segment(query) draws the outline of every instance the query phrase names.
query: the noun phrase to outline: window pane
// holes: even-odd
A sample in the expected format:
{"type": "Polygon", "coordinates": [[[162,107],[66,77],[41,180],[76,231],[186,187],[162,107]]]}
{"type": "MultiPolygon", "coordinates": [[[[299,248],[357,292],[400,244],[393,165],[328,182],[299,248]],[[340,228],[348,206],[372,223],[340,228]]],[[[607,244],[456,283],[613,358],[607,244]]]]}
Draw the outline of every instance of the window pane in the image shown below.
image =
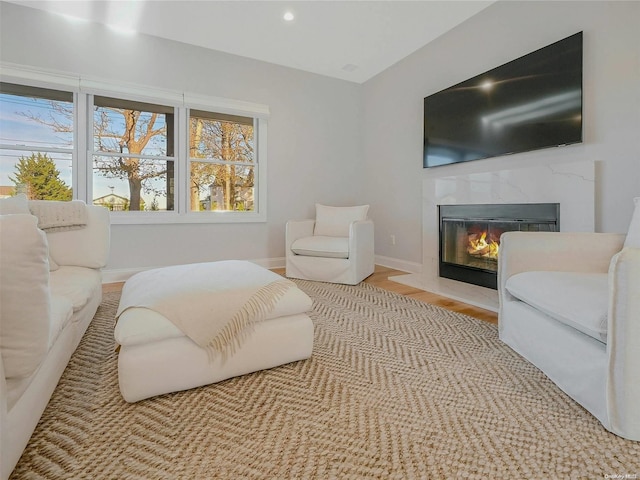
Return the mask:
{"type": "Polygon", "coordinates": [[[34,152],[7,150],[0,150],[0,197],[11,196],[20,193],[25,193],[29,199],[48,200],[72,200],[72,154],[60,153],[34,152]]]}
{"type": "Polygon", "coordinates": [[[253,122],[249,123],[242,121],[232,121],[221,119],[232,117],[218,115],[218,118],[214,118],[217,114],[211,114],[207,116],[199,112],[191,112],[189,121],[190,133],[189,137],[190,157],[214,159],[233,162],[255,163],[254,148],[254,135],[253,122]],[[199,117],[194,113],[200,113],[199,117]]]}
{"type": "Polygon", "coordinates": [[[94,127],[93,138],[94,152],[128,153],[153,156],[173,156],[173,146],[174,116],[172,108],[122,100],[96,97],[94,108],[94,127]]]}
{"type": "Polygon", "coordinates": [[[254,211],[254,195],[255,191],[254,178],[254,167],[240,165],[207,163],[203,162],[191,162],[191,211],[254,211]]]}
{"type": "Polygon", "coordinates": [[[48,147],[59,148],[73,148],[73,94],[66,92],[61,92],[30,87],[15,86],[11,84],[2,83],[0,87],[0,143],[12,145],[33,146],[34,150],[48,147]],[[59,100],[68,96],[70,100],[59,100]]]}
{"type": "Polygon", "coordinates": [[[174,210],[174,162],[170,161],[119,157],[94,156],[93,167],[93,204],[106,206],[115,211],[169,211],[174,210]]]}

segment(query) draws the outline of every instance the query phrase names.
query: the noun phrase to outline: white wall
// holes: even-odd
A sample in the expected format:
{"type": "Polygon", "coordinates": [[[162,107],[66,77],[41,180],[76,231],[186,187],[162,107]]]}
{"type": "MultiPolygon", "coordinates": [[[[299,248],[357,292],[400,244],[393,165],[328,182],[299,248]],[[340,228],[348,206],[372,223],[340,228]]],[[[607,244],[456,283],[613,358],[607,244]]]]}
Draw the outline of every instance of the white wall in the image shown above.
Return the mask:
{"type": "Polygon", "coordinates": [[[632,198],[640,195],[640,8],[640,2],[545,1],[519,2],[499,1],[433,42],[404,59],[364,84],[363,145],[365,163],[365,201],[371,204],[371,211],[376,212],[376,254],[419,265],[422,261],[421,252],[422,231],[421,190],[424,179],[537,165],[589,160],[596,161],[595,225],[597,231],[626,232],[632,212],[632,198]],[[429,169],[422,169],[423,98],[429,95],[568,36],[579,31],[584,31],[584,103],[583,107],[584,139],[583,144],[429,169]],[[390,235],[395,235],[396,245],[391,245],[390,235]]]}
{"type": "Polygon", "coordinates": [[[0,3],[0,60],[104,78],[266,104],[272,109],[269,127],[268,218],[267,224],[113,226],[113,247],[108,269],[121,269],[231,258],[276,259],[284,255],[284,224],[287,219],[312,216],[314,202],[333,204],[371,203],[370,214],[376,224],[376,254],[419,268],[422,259],[421,186],[425,178],[582,160],[596,160],[598,180],[596,187],[596,229],[600,231],[625,231],[631,215],[631,198],[640,194],[640,35],[637,31],[640,2],[516,2],[500,1],[377,76],[363,86],[149,36],[122,37],[96,24],[73,24],[58,16],[12,4],[0,3]],[[574,33],[584,31],[584,144],[425,170],[422,169],[423,97],[574,33]],[[395,235],[397,245],[391,245],[389,235],[395,235]]]}
{"type": "Polygon", "coordinates": [[[363,183],[355,181],[361,171],[361,85],[303,72],[245,58],[144,35],[122,36],[98,24],[73,23],[60,16],[8,3],[0,3],[0,60],[7,62],[119,81],[265,104],[270,107],[268,147],[268,223],[246,224],[112,225],[112,249],[107,270],[129,269],[224,259],[276,259],[284,256],[284,224],[288,219],[313,217],[315,202],[337,205],[360,201],[363,183]]]}

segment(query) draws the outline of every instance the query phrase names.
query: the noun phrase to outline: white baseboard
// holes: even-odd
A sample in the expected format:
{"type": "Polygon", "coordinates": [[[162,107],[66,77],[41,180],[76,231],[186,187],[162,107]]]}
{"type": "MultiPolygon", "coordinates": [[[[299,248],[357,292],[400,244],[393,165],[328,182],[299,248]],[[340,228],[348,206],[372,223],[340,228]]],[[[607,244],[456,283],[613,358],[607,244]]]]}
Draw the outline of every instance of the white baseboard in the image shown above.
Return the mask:
{"type": "MultiPolygon", "coordinates": [[[[162,268],[160,267],[137,267],[139,268],[121,269],[106,269],[102,270],[102,283],[104,284],[124,282],[137,273],[155,268],[162,268]]],[[[285,264],[285,257],[275,257],[277,258],[255,259],[250,261],[267,269],[284,268],[285,264]]]]}
{"type": "Polygon", "coordinates": [[[102,283],[104,284],[124,282],[125,281],[135,274],[153,268],[151,267],[145,268],[141,266],[140,268],[122,269],[102,269],[102,283]]]}
{"type": "MultiPolygon", "coordinates": [[[[159,267],[137,267],[139,268],[119,269],[106,269],[102,271],[102,280],[103,284],[124,282],[137,273],[154,268],[161,268],[159,267]]],[[[422,265],[418,263],[376,255],[375,258],[375,264],[409,273],[421,273],[422,269],[422,265]]],[[[285,268],[285,257],[276,257],[274,258],[254,259],[250,261],[265,268],[270,269],[285,268]]]]}
{"type": "Polygon", "coordinates": [[[382,266],[402,271],[409,273],[422,273],[422,264],[420,263],[403,260],[379,255],[375,255],[375,263],[382,266]]]}
{"type": "Polygon", "coordinates": [[[256,259],[249,260],[252,262],[263,267],[268,269],[285,268],[285,257],[278,257],[274,258],[256,259]]]}

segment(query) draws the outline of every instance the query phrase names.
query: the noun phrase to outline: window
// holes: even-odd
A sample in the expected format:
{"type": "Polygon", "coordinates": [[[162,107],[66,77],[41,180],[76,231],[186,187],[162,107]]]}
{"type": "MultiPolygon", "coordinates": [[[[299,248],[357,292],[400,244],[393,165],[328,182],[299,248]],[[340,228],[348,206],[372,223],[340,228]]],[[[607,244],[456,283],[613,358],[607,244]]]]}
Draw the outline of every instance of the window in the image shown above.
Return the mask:
{"type": "Polygon", "coordinates": [[[93,100],[92,137],[92,191],[93,203],[106,206],[113,211],[173,211],[175,206],[174,197],[174,178],[175,168],[174,147],[175,141],[174,108],[170,107],[105,97],[95,96],[93,100]]]}
{"type": "Polygon", "coordinates": [[[254,123],[252,118],[192,110],[189,114],[189,152],[190,174],[190,211],[255,211],[255,173],[254,123]]]}
{"type": "Polygon", "coordinates": [[[108,207],[112,212],[112,223],[171,223],[258,222],[266,220],[266,148],[268,106],[245,102],[131,85],[117,85],[71,75],[45,72],[3,63],[0,90],[0,197],[25,192],[32,198],[59,200],[79,199],[108,207]]]}
{"type": "Polygon", "coordinates": [[[51,200],[71,200],[73,196],[74,109],[74,93],[41,88],[31,87],[8,83],[0,83],[0,196],[10,196],[24,192],[30,199],[51,200]]]}

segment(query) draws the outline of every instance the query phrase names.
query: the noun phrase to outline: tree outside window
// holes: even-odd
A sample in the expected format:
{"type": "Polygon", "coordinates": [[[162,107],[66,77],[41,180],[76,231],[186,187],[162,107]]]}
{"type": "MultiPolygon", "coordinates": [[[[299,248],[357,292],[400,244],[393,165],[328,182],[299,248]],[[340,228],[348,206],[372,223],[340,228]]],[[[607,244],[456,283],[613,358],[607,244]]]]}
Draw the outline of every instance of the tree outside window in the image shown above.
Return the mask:
{"type": "Polygon", "coordinates": [[[255,207],[254,197],[255,189],[255,166],[254,127],[252,118],[192,110],[189,116],[190,193],[190,211],[212,210],[223,211],[253,211],[255,207]]]}
{"type": "Polygon", "coordinates": [[[173,194],[174,172],[174,109],[171,107],[96,96],[94,100],[93,121],[93,147],[94,195],[105,192],[105,186],[117,194],[128,198],[128,211],[142,211],[145,205],[155,206],[152,211],[173,210],[174,206],[173,194]],[[110,180],[107,186],[104,179],[110,180]]]}

